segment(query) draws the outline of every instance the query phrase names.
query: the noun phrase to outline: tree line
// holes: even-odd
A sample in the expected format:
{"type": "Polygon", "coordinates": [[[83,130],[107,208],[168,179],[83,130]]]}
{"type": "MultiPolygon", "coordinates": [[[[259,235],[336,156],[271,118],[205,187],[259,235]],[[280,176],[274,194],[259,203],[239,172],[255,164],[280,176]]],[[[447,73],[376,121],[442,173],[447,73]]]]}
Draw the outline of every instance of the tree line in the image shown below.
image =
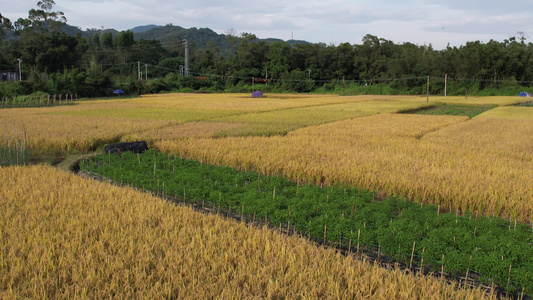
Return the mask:
{"type": "Polygon", "coordinates": [[[20,71],[22,77],[20,81],[0,82],[0,95],[7,96],[44,92],[52,94],[75,94],[81,97],[98,97],[112,95],[112,91],[119,88],[131,94],[167,91],[248,92],[255,90],[282,92],[367,93],[396,94],[425,94],[428,86],[431,94],[443,94],[445,89],[448,95],[476,94],[491,95],[514,95],[531,87],[533,82],[533,44],[526,41],[527,34],[521,32],[503,41],[492,40],[486,43],[474,41],[461,46],[436,50],[430,45],[417,45],[409,42],[400,44],[369,34],[365,35],[360,44],[291,43],[283,41],[260,40],[252,33],[237,34],[233,29],[224,34],[226,42],[223,50],[213,42],[208,42],[201,48],[191,36],[187,43],[178,35],[168,38],[163,45],[160,40],[135,39],[133,31],[127,30],[114,35],[110,32],[94,31],[93,37],[72,36],[61,30],[67,20],[63,13],[53,9],[54,0],[44,0],[37,3],[37,8],[29,11],[27,18],[20,18],[14,22],[0,14],[0,70],[20,71]],[[14,34],[16,38],[6,39],[7,34],[14,34]]]}

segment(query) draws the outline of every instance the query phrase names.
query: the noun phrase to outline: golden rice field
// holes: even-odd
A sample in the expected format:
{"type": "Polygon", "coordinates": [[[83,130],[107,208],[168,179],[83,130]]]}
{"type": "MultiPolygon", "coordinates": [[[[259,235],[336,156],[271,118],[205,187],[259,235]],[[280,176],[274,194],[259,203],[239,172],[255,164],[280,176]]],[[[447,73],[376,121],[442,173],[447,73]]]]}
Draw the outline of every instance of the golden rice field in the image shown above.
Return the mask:
{"type": "Polygon", "coordinates": [[[425,203],[437,203],[451,210],[468,210],[530,222],[533,216],[533,139],[526,138],[533,132],[533,121],[520,119],[497,119],[478,117],[470,120],[466,117],[384,114],[379,114],[295,130],[286,136],[264,137],[233,137],[222,139],[198,138],[179,141],[161,141],[155,144],[160,150],[207,162],[247,169],[255,169],[267,174],[279,174],[295,179],[325,184],[346,183],[389,194],[404,196],[425,203]]]}
{"type": "MultiPolygon", "coordinates": [[[[114,141],[147,140],[152,147],[204,162],[286,176],[293,179],[321,184],[348,183],[386,194],[400,195],[423,203],[438,203],[446,209],[470,210],[530,222],[533,215],[533,140],[528,138],[533,130],[533,112],[531,108],[500,106],[471,119],[467,117],[396,114],[438,103],[469,105],[507,105],[519,102],[518,97],[431,97],[428,103],[425,97],[392,96],[272,95],[258,99],[242,94],[168,94],[144,96],[136,99],[81,101],[74,105],[40,108],[0,109],[0,145],[10,144],[14,134],[26,136],[29,149],[38,152],[87,152],[114,141]]],[[[172,205],[146,194],[93,181],[41,165],[28,167],[0,167],[0,298],[277,298],[478,299],[486,296],[478,290],[462,290],[432,278],[407,275],[399,271],[389,271],[315,246],[295,236],[285,236],[277,232],[198,213],[186,207],[172,205]]]]}
{"type": "MultiPolygon", "coordinates": [[[[386,98],[379,96],[349,96],[345,97],[313,95],[309,96],[295,95],[273,95],[266,98],[252,99],[249,95],[239,94],[171,94],[167,95],[149,95],[134,99],[127,99],[80,101],[75,105],[38,108],[17,108],[0,110],[0,129],[5,132],[26,131],[29,149],[38,151],[86,151],[93,150],[96,146],[115,141],[122,138],[129,139],[141,138],[150,141],[167,137],[171,139],[183,138],[185,132],[191,132],[193,136],[242,135],[257,135],[283,133],[296,128],[364,115],[376,112],[369,112],[368,101],[375,101],[387,111],[416,108],[427,104],[403,102],[402,97],[386,98]],[[342,107],[342,103],[360,105],[362,109],[342,107]],[[385,99],[399,99],[396,101],[381,101],[385,99]],[[259,117],[255,117],[255,113],[260,113],[259,117]],[[313,112],[315,107],[319,112],[313,112]],[[215,124],[202,124],[207,122],[215,124]]],[[[0,134],[0,144],[6,144],[6,134],[0,134]]]]}
{"type": "Polygon", "coordinates": [[[37,109],[35,113],[29,112],[27,114],[15,115],[5,115],[0,118],[0,129],[8,134],[0,134],[0,144],[6,144],[10,133],[15,132],[21,133],[26,132],[29,150],[49,152],[60,151],[65,152],[74,150],[83,151],[89,151],[102,144],[120,140],[122,136],[136,132],[159,128],[177,123],[165,120],[147,119],[140,120],[126,119],[118,119],[94,116],[78,116],[39,113],[37,109]]]}
{"type": "Polygon", "coordinates": [[[490,296],[483,294],[479,289],[465,290],[444,283],[433,277],[407,275],[400,271],[391,271],[338,254],[334,250],[321,248],[295,236],[287,236],[274,230],[250,227],[243,223],[197,212],[188,207],[175,205],[141,192],[80,177],[48,166],[40,165],[25,167],[0,167],[0,288],[1,299],[139,299],[215,299],[279,299],[284,298],[341,299],[479,299],[490,296]]]}
{"type": "Polygon", "coordinates": [[[504,107],[498,107],[482,114],[478,117],[490,118],[507,119],[522,119],[533,120],[533,107],[508,106],[504,107]]]}
{"type": "MultiPolygon", "coordinates": [[[[243,94],[165,94],[143,96],[136,99],[81,101],[76,105],[41,108],[7,109],[0,110],[0,124],[8,133],[12,127],[26,131],[30,149],[45,151],[88,151],[111,141],[144,140],[163,151],[210,163],[260,171],[269,174],[280,174],[296,180],[310,181],[319,184],[348,183],[383,193],[403,196],[425,203],[437,203],[449,210],[467,210],[530,222],[533,218],[533,185],[533,139],[529,139],[533,128],[533,110],[526,107],[499,106],[472,119],[465,117],[396,114],[396,112],[411,110],[438,103],[481,105],[509,105],[523,100],[518,97],[432,97],[404,96],[273,95],[257,99],[243,94]]],[[[6,144],[6,135],[0,135],[0,142],[6,144]]]]}
{"type": "MultiPolygon", "coordinates": [[[[497,106],[512,105],[517,104],[523,101],[524,99],[519,97],[513,96],[491,96],[475,97],[453,96],[446,96],[448,97],[440,96],[431,96],[428,101],[435,103],[442,103],[452,105],[465,105],[488,106],[493,105],[497,106]]],[[[427,97],[423,97],[424,102],[427,97]]],[[[417,101],[415,98],[411,97],[410,99],[414,99],[417,101]]]]}

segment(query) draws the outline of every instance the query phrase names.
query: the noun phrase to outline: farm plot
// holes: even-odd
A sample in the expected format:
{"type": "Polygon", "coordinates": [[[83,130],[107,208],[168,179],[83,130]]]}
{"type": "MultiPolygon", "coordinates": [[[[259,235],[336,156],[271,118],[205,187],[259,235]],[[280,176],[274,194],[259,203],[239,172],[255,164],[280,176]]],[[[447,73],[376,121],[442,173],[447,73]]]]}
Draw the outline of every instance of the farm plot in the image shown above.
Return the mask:
{"type": "Polygon", "coordinates": [[[511,119],[522,119],[533,120],[533,107],[515,106],[505,106],[501,107],[498,107],[490,111],[488,111],[480,115],[479,117],[488,118],[511,119]]]}
{"type": "Polygon", "coordinates": [[[279,177],[262,176],[254,172],[240,172],[227,167],[216,167],[160,153],[151,150],[141,155],[125,153],[120,157],[116,155],[102,155],[82,164],[81,169],[91,172],[95,172],[108,178],[156,193],[199,203],[215,210],[232,211],[252,219],[268,220],[273,226],[282,225],[319,240],[328,241],[336,246],[359,253],[360,249],[373,249],[408,265],[428,266],[430,271],[443,271],[464,276],[474,273],[488,286],[495,284],[513,291],[533,292],[533,272],[528,266],[533,264],[533,250],[530,246],[533,238],[530,226],[498,218],[487,218],[472,214],[461,216],[455,213],[441,213],[440,208],[434,205],[423,205],[392,197],[384,197],[360,189],[342,186],[321,187],[304,185],[279,177]]]}
{"type": "MultiPolygon", "coordinates": [[[[0,110],[0,128],[5,128],[6,132],[17,131],[26,131],[29,150],[50,151],[88,151],[107,143],[119,140],[123,137],[127,140],[134,138],[158,139],[167,137],[171,139],[183,137],[182,131],[193,136],[212,136],[220,132],[239,132],[240,128],[253,126],[253,124],[245,126],[237,121],[231,122],[215,121],[225,116],[240,115],[265,111],[279,111],[283,114],[284,109],[319,106],[362,101],[368,101],[369,97],[307,96],[290,95],[278,96],[274,95],[268,98],[253,99],[247,95],[208,95],[170,94],[168,95],[152,95],[134,99],[83,101],[67,106],[36,108],[17,108],[0,110]],[[216,124],[202,124],[207,120],[213,120],[216,124]]],[[[6,138],[0,135],[0,144],[7,144],[6,138]]],[[[322,117],[322,120],[328,120],[333,118],[322,117]]],[[[288,128],[293,128],[288,124],[284,124],[288,128]]]]}
{"type": "Polygon", "coordinates": [[[304,128],[291,132],[287,136],[210,139],[193,138],[178,142],[160,141],[154,145],[162,151],[218,165],[227,165],[243,170],[255,170],[264,174],[281,175],[293,179],[321,184],[344,183],[387,194],[403,196],[418,202],[439,204],[450,210],[477,211],[481,214],[516,219],[525,222],[531,222],[533,215],[533,189],[531,179],[533,175],[533,148],[523,139],[533,131],[533,122],[526,120],[499,120],[500,127],[489,126],[490,130],[484,130],[490,121],[482,118],[470,120],[466,117],[382,114],[304,128]],[[509,130],[514,132],[504,137],[509,130]]]}
{"type": "MultiPolygon", "coordinates": [[[[450,210],[472,210],[487,215],[494,215],[530,222],[532,217],[531,200],[531,149],[529,140],[523,138],[531,133],[531,109],[524,107],[499,107],[470,120],[466,117],[419,116],[384,114],[418,108],[434,104],[421,97],[286,95],[275,95],[253,99],[248,95],[190,94],[145,95],[137,99],[83,101],[75,105],[55,107],[0,110],[0,126],[9,131],[26,132],[28,146],[31,151],[89,151],[112,141],[145,139],[163,151],[217,164],[228,165],[245,170],[256,170],[266,174],[276,174],[324,185],[341,182],[388,194],[404,196],[419,202],[440,204],[450,210]],[[519,111],[524,120],[510,120],[508,116],[517,116],[519,111]],[[286,134],[286,136],[267,136],[274,134],[286,134]],[[494,113],[506,118],[495,118],[494,113]]],[[[513,102],[517,97],[469,98],[477,104],[503,104],[513,102]]],[[[2,135],[0,143],[5,145],[10,142],[2,135]]],[[[444,100],[458,102],[464,100],[458,97],[444,100]]]]}
{"type": "MultiPolygon", "coordinates": [[[[123,135],[168,126],[174,123],[166,120],[139,120],[117,119],[94,116],[89,117],[85,116],[60,115],[54,114],[45,114],[30,111],[25,114],[19,114],[4,116],[0,119],[0,128],[5,129],[5,132],[15,132],[26,135],[27,143],[30,150],[38,152],[66,152],[74,150],[81,151],[89,151],[105,143],[119,140],[123,135]]],[[[0,137],[0,144],[8,144],[8,135],[1,134],[0,137]]]]}
{"type": "Polygon", "coordinates": [[[489,106],[496,105],[500,106],[511,105],[517,104],[524,100],[519,97],[511,96],[497,96],[473,97],[451,96],[444,97],[442,96],[430,96],[430,101],[434,103],[442,103],[452,105],[485,106],[489,106]]]}
{"type": "Polygon", "coordinates": [[[476,116],[486,111],[495,108],[492,106],[475,106],[453,105],[449,105],[437,105],[427,108],[425,108],[413,111],[412,113],[420,114],[433,115],[454,115],[467,116],[471,118],[476,116]]]}
{"type": "Polygon", "coordinates": [[[248,95],[238,94],[165,94],[161,95],[146,95],[136,99],[125,100],[81,101],[79,106],[69,109],[64,107],[56,110],[58,114],[82,116],[103,116],[115,118],[144,119],[158,119],[174,120],[182,122],[195,121],[202,121],[225,116],[257,112],[269,111],[311,106],[360,101],[368,101],[368,98],[354,97],[312,96],[287,95],[283,96],[273,95],[266,98],[252,98],[248,95]]]}
{"type": "Polygon", "coordinates": [[[295,236],[286,236],[265,228],[256,228],[234,221],[227,221],[212,215],[204,215],[184,206],[177,206],[140,192],[90,180],[43,165],[39,166],[0,168],[0,294],[0,298],[48,298],[61,299],[84,298],[229,298],[335,298],[426,299],[435,297],[445,299],[479,299],[487,296],[478,289],[470,290],[457,289],[434,278],[406,275],[400,271],[389,271],[365,262],[359,262],[326,249],[319,248],[295,236]]]}
{"type": "Polygon", "coordinates": [[[360,101],[347,103],[310,106],[281,110],[256,113],[252,113],[212,119],[213,121],[246,124],[248,125],[229,130],[225,130],[217,134],[217,136],[246,136],[269,135],[282,135],[299,128],[328,123],[341,120],[354,118],[381,113],[392,113],[407,110],[416,109],[427,106],[427,104],[408,101],[396,100],[394,101],[380,100],[374,101],[360,101]]]}
{"type": "MultiPolygon", "coordinates": [[[[532,149],[524,138],[529,135],[533,126],[530,119],[513,120],[482,115],[475,118],[447,116],[399,115],[390,113],[427,105],[424,98],[418,97],[277,95],[254,100],[248,95],[156,95],[124,100],[83,101],[74,106],[0,110],[0,124],[9,131],[13,129],[27,131],[29,148],[51,151],[88,151],[110,141],[145,139],[161,150],[208,163],[258,171],[262,174],[281,175],[301,183],[312,183],[323,187],[337,185],[356,186],[375,191],[377,200],[389,195],[403,196],[418,202],[439,204],[439,212],[456,211],[459,218],[469,210],[482,215],[506,217],[505,229],[521,231],[532,216],[532,149]],[[285,136],[259,136],[282,132],[285,136]]],[[[67,215],[80,220],[89,210],[91,219],[80,226],[90,231],[77,234],[85,239],[73,248],[63,241],[52,245],[52,241],[75,231],[66,225],[58,225],[60,230],[52,230],[26,220],[53,220],[55,210],[70,211],[54,200],[78,194],[55,187],[45,196],[22,192],[12,186],[2,186],[1,192],[15,190],[16,199],[40,199],[34,203],[46,206],[38,209],[40,215],[24,219],[18,226],[2,227],[2,236],[16,236],[8,228],[32,224],[28,230],[18,230],[25,248],[17,253],[30,253],[18,260],[11,252],[2,256],[3,272],[18,270],[2,277],[2,291],[12,291],[11,287],[21,287],[17,295],[30,298],[64,293],[65,298],[80,297],[98,298],[114,295],[145,297],[163,297],[158,291],[179,298],[188,296],[175,291],[176,284],[182,290],[204,291],[206,297],[212,297],[211,291],[220,295],[250,295],[260,297],[293,295],[293,289],[305,297],[376,297],[375,291],[383,286],[385,298],[427,298],[436,295],[452,296],[446,292],[429,288],[415,288],[393,279],[394,291],[389,296],[389,286],[380,279],[352,279],[358,282],[376,282],[365,294],[349,293],[344,285],[329,293],[325,284],[313,282],[300,289],[291,279],[280,279],[289,267],[270,275],[260,267],[242,275],[236,284],[232,276],[221,276],[212,270],[228,269],[227,265],[218,266],[211,261],[200,263],[204,268],[184,263],[181,257],[171,263],[193,270],[191,275],[172,268],[170,276],[158,267],[160,257],[171,257],[164,249],[189,248],[164,241],[160,248],[136,248],[133,253],[146,253],[148,258],[140,260],[127,250],[113,252],[107,237],[114,236],[109,228],[124,232],[117,224],[101,221],[95,216],[108,214],[85,205],[83,214],[67,215]],[[66,259],[68,253],[79,253],[80,245],[95,240],[92,252],[66,259]],[[38,264],[44,262],[42,271],[30,273],[24,266],[38,264]],[[63,272],[66,262],[89,262],[63,272]],[[204,282],[198,277],[220,277],[215,286],[204,282]],[[90,275],[86,288],[77,291],[76,283],[90,275]],[[138,283],[145,282],[160,289],[137,290],[138,283]],[[104,228],[85,226],[91,222],[108,226],[104,228]],[[113,263],[99,261],[95,257],[109,257],[113,263]],[[102,270],[86,269],[91,265],[101,265],[102,270]],[[310,287],[321,287],[316,291],[299,292],[310,287]],[[183,280],[176,281],[176,271],[183,280]],[[136,261],[146,262],[142,268],[136,261]],[[256,274],[265,275],[254,280],[256,274]],[[30,229],[40,234],[37,238],[30,229]],[[44,243],[44,248],[33,247],[44,243]],[[55,203],[46,202],[50,197],[55,203]],[[129,272],[140,273],[138,277],[129,272]]],[[[144,220],[130,202],[124,207],[113,207],[110,203],[131,197],[150,202],[153,198],[119,192],[109,197],[87,191],[96,188],[84,182],[81,186],[83,203],[90,204],[101,197],[106,203],[94,204],[114,213],[109,219],[131,222],[144,220]]],[[[38,171],[44,181],[22,174],[37,191],[63,175],[38,171]]],[[[516,268],[525,267],[519,264],[498,268],[500,278],[520,275],[516,268]]],[[[196,226],[185,239],[196,246],[206,245],[196,230],[199,224],[188,221],[196,226]]],[[[464,253],[448,255],[445,266],[464,263],[464,253]]],[[[219,253],[232,268],[242,259],[230,255],[233,249],[219,253]]],[[[170,221],[157,219],[157,211],[147,218],[146,224],[167,225],[170,221]]],[[[455,232],[448,236],[447,243],[469,243],[455,232]]],[[[232,238],[225,237],[214,248],[241,237],[232,230],[232,238]]],[[[512,99],[484,99],[484,104],[501,104],[512,99]]],[[[114,245],[143,241],[147,237],[135,235],[131,239],[114,245]]],[[[286,257],[287,249],[300,246],[271,245],[284,250],[277,257],[286,257]]],[[[336,268],[310,277],[329,278],[336,268]]],[[[303,256],[302,260],[325,256],[318,252],[303,256]]],[[[143,234],[150,231],[136,222],[133,226],[143,234]]],[[[297,274],[316,274],[299,266],[297,274]]],[[[165,232],[162,237],[181,235],[180,231],[165,232]]],[[[478,228],[468,228],[468,235],[478,235],[478,228]]],[[[341,275],[332,282],[352,282],[341,275]]],[[[203,258],[212,257],[215,252],[206,249],[203,258]]],[[[250,242],[251,247],[262,253],[266,250],[250,242]]],[[[326,270],[314,262],[310,270],[326,270]]],[[[279,216],[293,213],[275,208],[279,216]]],[[[367,283],[352,290],[367,291],[367,283]]],[[[4,170],[24,170],[3,168],[0,176],[8,173],[4,170]]],[[[1,251],[17,248],[10,244],[1,251]]],[[[427,244],[428,250],[439,245],[427,244]]],[[[189,225],[177,224],[180,229],[189,225]]],[[[480,257],[472,254],[475,261],[480,257]]]]}

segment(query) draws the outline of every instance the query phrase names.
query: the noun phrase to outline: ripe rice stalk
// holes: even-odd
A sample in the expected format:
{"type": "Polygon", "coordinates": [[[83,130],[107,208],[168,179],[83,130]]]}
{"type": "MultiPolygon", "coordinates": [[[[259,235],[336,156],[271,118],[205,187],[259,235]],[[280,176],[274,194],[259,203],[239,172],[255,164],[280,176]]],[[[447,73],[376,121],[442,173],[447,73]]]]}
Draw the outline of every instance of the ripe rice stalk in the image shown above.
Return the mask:
{"type": "Polygon", "coordinates": [[[462,289],[455,285],[447,285],[435,278],[407,275],[398,270],[389,271],[366,262],[355,261],[332,250],[318,247],[293,235],[285,235],[264,227],[253,227],[241,222],[223,219],[214,215],[204,215],[184,206],[178,206],[135,190],[86,179],[43,165],[26,167],[1,167],[0,176],[0,226],[2,295],[7,298],[208,298],[240,296],[246,298],[266,298],[270,297],[293,298],[301,297],[312,298],[334,297],[339,298],[400,298],[407,299],[436,297],[446,299],[485,298],[482,289],[462,289]]]}

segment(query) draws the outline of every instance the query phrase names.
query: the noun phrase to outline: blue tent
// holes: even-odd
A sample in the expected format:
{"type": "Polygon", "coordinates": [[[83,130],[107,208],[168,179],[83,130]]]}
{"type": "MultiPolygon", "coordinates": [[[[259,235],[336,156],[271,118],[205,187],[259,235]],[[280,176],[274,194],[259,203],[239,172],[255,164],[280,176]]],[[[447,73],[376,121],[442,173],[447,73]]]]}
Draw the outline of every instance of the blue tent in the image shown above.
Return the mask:
{"type": "Polygon", "coordinates": [[[529,93],[525,92],[521,92],[519,95],[519,97],[531,97],[531,95],[529,93]]]}
{"type": "Polygon", "coordinates": [[[252,97],[255,98],[263,96],[263,93],[260,91],[255,91],[252,93],[252,97]]]}

